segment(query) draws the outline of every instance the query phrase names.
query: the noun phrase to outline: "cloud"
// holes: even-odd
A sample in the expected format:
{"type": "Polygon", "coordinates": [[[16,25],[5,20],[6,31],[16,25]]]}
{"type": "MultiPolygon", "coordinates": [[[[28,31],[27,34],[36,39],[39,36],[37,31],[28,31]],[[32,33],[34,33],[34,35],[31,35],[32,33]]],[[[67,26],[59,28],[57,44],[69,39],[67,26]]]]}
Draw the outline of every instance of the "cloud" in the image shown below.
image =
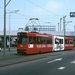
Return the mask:
{"type": "Polygon", "coordinates": [[[40,4],[38,7],[34,8],[33,12],[36,13],[41,13],[45,11],[45,9],[53,12],[55,11],[59,11],[61,8],[61,11],[64,6],[64,3],[63,2],[59,2],[52,0],[48,1],[50,2],[46,2],[48,3],[41,7],[40,8],[40,4]]]}
{"type": "Polygon", "coordinates": [[[62,8],[63,6],[64,8],[64,4],[61,2],[57,2],[52,0],[48,2],[45,7],[46,9],[51,11],[55,11],[62,8]]]}

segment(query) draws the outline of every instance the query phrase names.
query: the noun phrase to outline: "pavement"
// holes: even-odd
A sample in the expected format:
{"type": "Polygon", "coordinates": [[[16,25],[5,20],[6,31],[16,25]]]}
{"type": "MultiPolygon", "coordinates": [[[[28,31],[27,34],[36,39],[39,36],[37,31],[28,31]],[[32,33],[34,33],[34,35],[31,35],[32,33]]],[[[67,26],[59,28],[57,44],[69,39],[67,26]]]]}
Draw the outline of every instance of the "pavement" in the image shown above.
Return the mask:
{"type": "Polygon", "coordinates": [[[5,54],[4,56],[4,50],[3,52],[4,49],[1,50],[0,55],[0,67],[2,67],[6,66],[20,63],[24,62],[33,61],[31,60],[36,60],[49,57],[54,57],[55,56],[62,55],[62,51],[58,52],[45,53],[41,54],[37,54],[29,55],[21,54],[17,54],[16,48],[12,48],[9,52],[9,49],[6,49],[5,54]]]}

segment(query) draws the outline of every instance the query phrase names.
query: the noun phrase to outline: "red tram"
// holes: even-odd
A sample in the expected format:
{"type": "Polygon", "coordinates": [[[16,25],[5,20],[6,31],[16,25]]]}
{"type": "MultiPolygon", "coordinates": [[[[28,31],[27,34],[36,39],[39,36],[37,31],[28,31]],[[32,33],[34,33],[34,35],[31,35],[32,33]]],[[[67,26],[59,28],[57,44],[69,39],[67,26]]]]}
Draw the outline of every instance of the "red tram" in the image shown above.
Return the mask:
{"type": "Polygon", "coordinates": [[[41,53],[44,52],[51,52],[53,48],[53,46],[52,39],[53,41],[52,37],[54,37],[52,35],[42,34],[37,33],[33,32],[18,32],[17,37],[18,37],[17,40],[18,40],[17,44],[18,42],[17,47],[17,51],[18,53],[25,52],[27,54],[41,53]]]}
{"type": "Polygon", "coordinates": [[[72,50],[74,47],[74,38],[68,37],[64,37],[65,43],[65,50],[72,50]]]}
{"type": "Polygon", "coordinates": [[[18,32],[17,35],[17,53],[22,53],[31,54],[40,53],[49,52],[63,50],[67,49],[65,50],[72,49],[74,48],[73,39],[74,38],[67,37],[63,38],[65,37],[54,36],[50,34],[45,34],[34,32],[18,32]],[[59,40],[56,39],[57,37],[58,39],[59,40]]]}

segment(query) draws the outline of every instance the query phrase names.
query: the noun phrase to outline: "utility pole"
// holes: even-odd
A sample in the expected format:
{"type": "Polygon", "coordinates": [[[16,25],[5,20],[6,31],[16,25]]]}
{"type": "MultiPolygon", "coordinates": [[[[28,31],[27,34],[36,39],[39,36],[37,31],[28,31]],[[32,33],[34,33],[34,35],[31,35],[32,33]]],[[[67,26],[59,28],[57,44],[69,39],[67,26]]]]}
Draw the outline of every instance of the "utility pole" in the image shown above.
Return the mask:
{"type": "Polygon", "coordinates": [[[60,32],[61,30],[61,24],[62,18],[60,18],[60,32]]]}
{"type": "Polygon", "coordinates": [[[58,24],[58,32],[59,30],[59,22],[58,24]]]}
{"type": "Polygon", "coordinates": [[[66,16],[63,16],[63,25],[64,35],[65,37],[65,20],[66,16]]]}
{"type": "Polygon", "coordinates": [[[74,33],[75,31],[75,24],[74,26],[74,33]]]}
{"type": "Polygon", "coordinates": [[[4,0],[4,51],[3,55],[5,56],[6,44],[6,0],[4,0]]]}
{"type": "Polygon", "coordinates": [[[3,54],[5,57],[6,45],[6,7],[10,2],[12,0],[9,0],[7,4],[6,5],[6,0],[4,0],[4,50],[3,54]]]}
{"type": "Polygon", "coordinates": [[[66,16],[63,16],[63,24],[64,36],[66,35],[66,27],[65,29],[66,25],[69,25],[67,24],[73,22],[71,21],[65,21],[66,16]]]}

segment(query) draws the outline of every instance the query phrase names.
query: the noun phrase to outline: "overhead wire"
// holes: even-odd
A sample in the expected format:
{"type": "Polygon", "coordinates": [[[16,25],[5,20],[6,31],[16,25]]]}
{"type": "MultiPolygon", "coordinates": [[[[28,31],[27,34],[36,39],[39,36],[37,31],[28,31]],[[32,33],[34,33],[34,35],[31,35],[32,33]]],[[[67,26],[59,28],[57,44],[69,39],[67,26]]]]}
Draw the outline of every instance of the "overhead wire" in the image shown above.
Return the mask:
{"type": "MultiPolygon", "coordinates": [[[[29,0],[26,0],[29,2],[37,6],[50,13],[54,15],[55,16],[59,17],[60,16],[44,8],[39,5],[38,5],[35,3],[29,0]]],[[[32,18],[31,17],[20,13],[16,13],[17,14],[28,18],[32,18]]],[[[45,22],[47,21],[43,21],[41,20],[39,21],[45,22]]],[[[1,9],[5,9],[1,7],[0,7],[1,9]]],[[[7,9],[9,12],[11,11],[7,9]]]]}
{"type": "Polygon", "coordinates": [[[50,13],[54,15],[59,17],[60,16],[44,8],[39,5],[38,5],[35,3],[29,0],[26,0],[29,2],[35,5],[36,6],[37,6],[50,13]]]}

